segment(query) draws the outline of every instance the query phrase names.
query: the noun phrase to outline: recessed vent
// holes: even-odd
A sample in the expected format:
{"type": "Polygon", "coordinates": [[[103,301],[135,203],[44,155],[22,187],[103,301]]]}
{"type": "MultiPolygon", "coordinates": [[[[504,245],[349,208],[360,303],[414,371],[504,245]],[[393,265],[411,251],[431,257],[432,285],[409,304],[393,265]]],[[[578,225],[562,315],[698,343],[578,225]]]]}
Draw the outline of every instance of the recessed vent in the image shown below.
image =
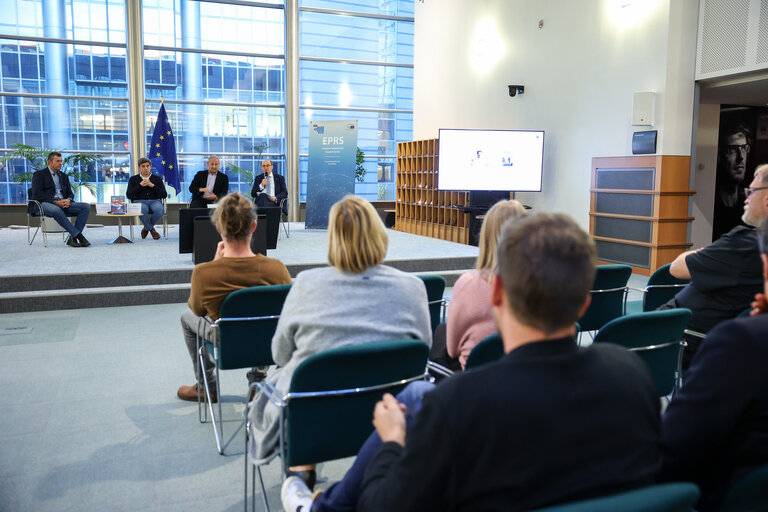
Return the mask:
{"type": "Polygon", "coordinates": [[[758,31],[758,37],[756,59],[757,64],[764,64],[768,63],[768,0],[761,0],[760,19],[758,31]]]}
{"type": "Polygon", "coordinates": [[[749,0],[706,0],[704,7],[704,18],[701,37],[701,51],[699,61],[699,72],[704,74],[745,67],[746,63],[746,50],[749,15],[749,0]]]}

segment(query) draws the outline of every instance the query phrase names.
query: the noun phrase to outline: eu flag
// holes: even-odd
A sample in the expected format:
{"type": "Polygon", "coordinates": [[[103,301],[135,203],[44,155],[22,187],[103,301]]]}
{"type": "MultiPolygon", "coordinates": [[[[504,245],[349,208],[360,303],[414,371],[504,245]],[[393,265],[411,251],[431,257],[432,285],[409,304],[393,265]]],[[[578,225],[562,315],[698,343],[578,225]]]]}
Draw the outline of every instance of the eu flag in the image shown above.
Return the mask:
{"type": "Polygon", "coordinates": [[[163,104],[161,104],[150,145],[149,154],[148,158],[170,186],[174,188],[177,195],[181,192],[180,176],[176,152],[175,142],[171,127],[163,104]]]}

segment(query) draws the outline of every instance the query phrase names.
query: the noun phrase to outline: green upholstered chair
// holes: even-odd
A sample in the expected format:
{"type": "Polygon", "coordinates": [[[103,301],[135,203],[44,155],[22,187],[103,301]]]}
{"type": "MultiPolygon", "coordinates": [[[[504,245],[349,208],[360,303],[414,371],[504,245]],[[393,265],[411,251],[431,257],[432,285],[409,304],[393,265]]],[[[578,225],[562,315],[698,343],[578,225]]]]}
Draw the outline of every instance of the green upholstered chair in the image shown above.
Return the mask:
{"type": "Polygon", "coordinates": [[[666,303],[671,299],[683,288],[691,281],[683,280],[674,277],[669,273],[670,264],[666,264],[658,268],[649,278],[644,289],[638,289],[629,287],[629,289],[639,291],[643,293],[643,300],[626,301],[625,312],[627,314],[656,310],[660,306],[666,303]]]}
{"type": "Polygon", "coordinates": [[[481,340],[472,350],[469,355],[465,366],[465,370],[475,369],[486,364],[496,361],[504,355],[502,339],[499,334],[495,333],[481,340]]]}
{"type": "MultiPolygon", "coordinates": [[[[425,370],[429,352],[429,346],[421,340],[407,339],[339,347],[310,356],[295,368],[288,393],[283,394],[266,381],[252,384],[261,389],[280,410],[281,420],[279,451],[284,476],[287,467],[317,463],[355,455],[373,430],[371,421],[374,407],[384,393],[397,394],[409,382],[427,378],[425,370]]],[[[246,434],[246,504],[248,489],[247,483],[249,436],[246,434]]],[[[261,484],[265,507],[268,508],[260,467],[256,466],[261,484]]],[[[255,470],[252,479],[252,488],[255,484],[255,470]]]]}
{"type": "Polygon", "coordinates": [[[691,316],[691,311],[684,308],[659,311],[653,311],[638,313],[617,318],[609,322],[600,329],[594,339],[594,343],[608,342],[624,346],[636,352],[649,366],[660,396],[672,395],[677,389],[681,373],[682,355],[685,344],[683,334],[691,316]]]}
{"type": "Polygon", "coordinates": [[[700,493],[699,489],[695,484],[686,482],[653,485],[626,492],[598,498],[569,503],[538,509],[532,512],[675,512],[689,512],[698,500],[700,493]]]}
{"type": "Polygon", "coordinates": [[[742,479],[735,483],[727,495],[720,512],[768,512],[768,464],[752,472],[742,479]]]}
{"type": "MultiPolygon", "coordinates": [[[[218,421],[209,397],[207,410],[201,400],[197,401],[201,423],[207,421],[207,412],[210,411],[218,452],[224,454],[223,435],[223,419],[221,407],[222,396],[220,392],[220,370],[239,369],[272,365],[271,343],[285,299],[291,287],[290,283],[282,285],[256,286],[234,291],[225,298],[220,308],[220,318],[212,323],[202,318],[198,330],[198,345],[199,367],[203,366],[203,344],[216,363],[216,388],[218,399],[218,421]],[[202,338],[203,327],[206,323],[212,327],[212,339],[202,338]]],[[[207,396],[209,392],[207,378],[203,371],[204,388],[207,396]]]]}
{"type": "Polygon", "coordinates": [[[426,288],[428,304],[430,316],[432,333],[438,325],[444,321],[444,312],[446,301],[443,295],[445,290],[446,284],[445,280],[442,276],[436,275],[418,275],[423,281],[426,288]]]}
{"type": "Polygon", "coordinates": [[[591,293],[591,302],[586,312],[578,321],[581,331],[595,331],[611,320],[624,314],[624,299],[627,284],[632,272],[629,265],[599,265],[597,269],[591,293]]]}

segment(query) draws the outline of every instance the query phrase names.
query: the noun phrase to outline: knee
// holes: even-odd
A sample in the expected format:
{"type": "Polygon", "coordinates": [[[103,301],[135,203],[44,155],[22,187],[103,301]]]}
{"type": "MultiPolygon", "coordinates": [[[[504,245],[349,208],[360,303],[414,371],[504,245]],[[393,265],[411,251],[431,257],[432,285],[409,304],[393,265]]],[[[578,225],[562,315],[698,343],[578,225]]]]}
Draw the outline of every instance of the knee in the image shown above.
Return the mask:
{"type": "Polygon", "coordinates": [[[399,401],[407,404],[415,400],[420,400],[423,395],[434,389],[435,385],[433,383],[426,381],[414,381],[407,385],[396,397],[399,401]]]}

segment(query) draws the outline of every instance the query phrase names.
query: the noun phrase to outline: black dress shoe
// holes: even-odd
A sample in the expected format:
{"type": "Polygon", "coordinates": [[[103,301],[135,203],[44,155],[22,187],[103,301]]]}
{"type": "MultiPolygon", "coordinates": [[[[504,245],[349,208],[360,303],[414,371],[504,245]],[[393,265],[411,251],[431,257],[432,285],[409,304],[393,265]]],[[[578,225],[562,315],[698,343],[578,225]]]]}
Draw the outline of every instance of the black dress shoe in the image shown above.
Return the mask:
{"type": "Polygon", "coordinates": [[[77,238],[73,238],[71,235],[66,239],[66,244],[72,247],[81,247],[80,243],[77,238]]]}
{"type": "Polygon", "coordinates": [[[77,235],[77,239],[80,247],[87,247],[91,245],[91,243],[84,237],[82,233],[81,233],[77,235]]]}

